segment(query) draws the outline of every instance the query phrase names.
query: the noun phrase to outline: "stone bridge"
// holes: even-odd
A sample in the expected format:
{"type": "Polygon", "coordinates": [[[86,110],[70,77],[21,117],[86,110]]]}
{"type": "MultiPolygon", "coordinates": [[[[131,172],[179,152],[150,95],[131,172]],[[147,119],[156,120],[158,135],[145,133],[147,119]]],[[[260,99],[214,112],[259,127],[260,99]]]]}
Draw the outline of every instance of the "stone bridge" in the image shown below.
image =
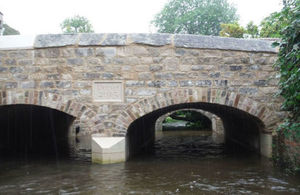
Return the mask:
{"type": "Polygon", "coordinates": [[[280,112],[281,99],[274,96],[277,91],[277,73],[272,66],[277,56],[277,50],[271,47],[271,42],[262,40],[253,40],[190,35],[152,34],[60,34],[56,35],[18,36],[0,37],[0,103],[2,108],[9,105],[30,105],[52,109],[63,112],[73,117],[74,121],[69,130],[74,135],[76,130],[81,135],[92,134],[92,155],[95,162],[105,163],[123,161],[142,151],[153,143],[154,137],[155,122],[159,117],[175,110],[186,109],[197,109],[209,112],[221,118],[224,127],[226,142],[234,142],[257,151],[266,156],[270,156],[271,150],[272,132],[284,117],[284,113],[280,112]]]}

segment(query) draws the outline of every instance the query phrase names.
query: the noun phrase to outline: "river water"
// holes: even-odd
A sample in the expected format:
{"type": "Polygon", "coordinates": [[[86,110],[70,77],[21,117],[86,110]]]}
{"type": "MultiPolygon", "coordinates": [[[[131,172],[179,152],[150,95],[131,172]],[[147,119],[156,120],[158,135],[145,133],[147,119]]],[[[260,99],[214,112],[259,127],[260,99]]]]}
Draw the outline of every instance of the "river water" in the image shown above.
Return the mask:
{"type": "Polygon", "coordinates": [[[19,159],[13,158],[0,158],[0,194],[300,194],[300,177],[288,176],[282,172],[272,167],[269,161],[254,154],[244,152],[236,154],[225,150],[223,144],[214,144],[209,132],[183,131],[169,131],[171,132],[157,133],[154,153],[150,155],[140,156],[132,160],[125,163],[106,165],[91,164],[89,160],[90,155],[89,151],[83,150],[81,157],[71,155],[67,158],[44,157],[26,158],[19,159]]]}

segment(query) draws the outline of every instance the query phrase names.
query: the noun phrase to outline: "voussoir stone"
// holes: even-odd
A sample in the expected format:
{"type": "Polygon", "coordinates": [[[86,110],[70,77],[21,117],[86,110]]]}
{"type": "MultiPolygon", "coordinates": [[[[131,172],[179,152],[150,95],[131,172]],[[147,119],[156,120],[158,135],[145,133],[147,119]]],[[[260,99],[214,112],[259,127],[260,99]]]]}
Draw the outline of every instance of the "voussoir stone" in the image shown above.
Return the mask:
{"type": "Polygon", "coordinates": [[[72,45],[75,45],[77,41],[79,35],[77,34],[47,34],[45,35],[37,35],[37,36],[35,40],[34,47],[36,48],[55,47],[60,47],[72,45]]]}

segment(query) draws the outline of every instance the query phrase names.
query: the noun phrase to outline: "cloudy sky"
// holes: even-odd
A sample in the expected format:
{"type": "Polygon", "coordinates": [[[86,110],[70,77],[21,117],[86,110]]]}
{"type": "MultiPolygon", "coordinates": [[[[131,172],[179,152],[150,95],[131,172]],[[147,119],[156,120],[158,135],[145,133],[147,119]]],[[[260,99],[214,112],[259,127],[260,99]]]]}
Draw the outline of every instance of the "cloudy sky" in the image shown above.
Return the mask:
{"type": "MultiPolygon", "coordinates": [[[[11,26],[26,35],[33,34],[61,33],[60,24],[65,18],[76,15],[76,14],[87,17],[91,22],[94,28],[95,32],[102,33],[109,33],[113,32],[120,33],[145,33],[154,32],[153,27],[150,26],[150,22],[154,17],[154,15],[160,11],[169,0],[46,0],[0,0],[0,10],[4,15],[4,21],[11,26]]],[[[236,5],[240,19],[240,23],[244,26],[251,20],[258,24],[259,24],[261,20],[272,12],[281,10],[281,0],[228,0],[236,5]]]]}

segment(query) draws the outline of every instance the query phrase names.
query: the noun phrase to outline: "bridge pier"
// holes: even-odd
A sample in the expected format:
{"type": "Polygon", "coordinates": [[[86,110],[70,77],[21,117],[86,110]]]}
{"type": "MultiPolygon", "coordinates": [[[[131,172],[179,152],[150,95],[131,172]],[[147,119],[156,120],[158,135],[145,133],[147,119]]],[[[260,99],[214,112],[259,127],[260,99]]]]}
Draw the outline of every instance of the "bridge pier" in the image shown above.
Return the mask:
{"type": "Polygon", "coordinates": [[[92,135],[91,143],[92,149],[92,161],[93,163],[106,164],[110,164],[114,163],[125,162],[126,160],[126,141],[125,137],[102,137],[97,134],[93,134],[95,135],[92,135]]]}
{"type": "Polygon", "coordinates": [[[268,158],[271,158],[272,156],[272,134],[268,133],[270,134],[264,133],[260,133],[260,153],[263,157],[264,156],[268,158]]]}

